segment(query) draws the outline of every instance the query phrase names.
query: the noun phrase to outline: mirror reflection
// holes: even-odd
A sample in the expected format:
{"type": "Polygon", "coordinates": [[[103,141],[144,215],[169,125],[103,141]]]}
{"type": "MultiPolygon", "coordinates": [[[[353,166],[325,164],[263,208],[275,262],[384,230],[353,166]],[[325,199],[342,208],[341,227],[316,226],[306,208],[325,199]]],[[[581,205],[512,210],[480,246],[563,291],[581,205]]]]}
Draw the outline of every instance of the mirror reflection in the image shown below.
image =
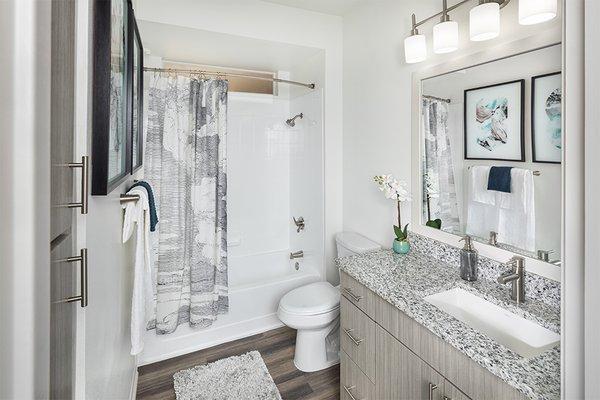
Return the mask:
{"type": "Polygon", "coordinates": [[[562,149],[561,112],[562,108],[561,63],[561,45],[557,45],[422,80],[421,116],[423,189],[422,224],[458,235],[469,235],[478,241],[505,248],[524,255],[560,265],[561,227],[561,159],[562,149]]]}

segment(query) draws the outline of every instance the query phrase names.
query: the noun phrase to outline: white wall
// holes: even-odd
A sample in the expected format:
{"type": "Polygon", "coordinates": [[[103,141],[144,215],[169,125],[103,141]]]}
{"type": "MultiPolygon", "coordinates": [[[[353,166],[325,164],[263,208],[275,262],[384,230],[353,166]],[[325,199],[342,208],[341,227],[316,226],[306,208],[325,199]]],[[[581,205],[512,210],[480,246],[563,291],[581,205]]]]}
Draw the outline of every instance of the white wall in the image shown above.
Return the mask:
{"type": "MultiPolygon", "coordinates": [[[[344,229],[358,231],[386,246],[390,246],[393,239],[392,223],[395,217],[395,209],[392,203],[384,198],[376,188],[372,178],[375,174],[389,173],[410,183],[411,177],[411,157],[416,155],[411,155],[411,76],[412,72],[499,44],[523,38],[545,29],[555,29],[561,25],[559,19],[538,26],[524,27],[517,24],[517,2],[512,2],[501,11],[501,36],[491,41],[475,44],[468,41],[468,7],[464,7],[452,17],[459,22],[461,51],[445,56],[431,56],[427,62],[415,65],[408,65],[404,62],[403,41],[410,31],[410,15],[415,11],[418,20],[439,11],[440,1],[404,2],[386,0],[359,5],[344,19],[344,229]]],[[[420,31],[431,40],[432,22],[421,27],[420,31]]],[[[403,207],[403,219],[408,220],[410,206],[403,207]]]]}
{"type": "Polygon", "coordinates": [[[558,45],[471,68],[465,71],[435,77],[423,81],[423,93],[452,100],[448,120],[449,126],[457,195],[459,199],[459,212],[463,229],[466,223],[468,195],[467,184],[469,180],[469,167],[475,165],[504,165],[540,171],[542,175],[534,177],[535,189],[536,235],[536,249],[552,250],[551,259],[560,259],[561,235],[559,231],[561,210],[561,164],[532,163],[531,130],[531,77],[561,71],[562,65],[562,47],[558,45]],[[525,162],[513,162],[477,160],[464,160],[463,101],[464,90],[518,79],[525,79],[524,116],[525,162]]]}
{"type": "Polygon", "coordinates": [[[342,229],[342,52],[342,18],[263,2],[256,0],[225,0],[221,1],[199,0],[177,0],[168,2],[159,0],[138,0],[135,5],[137,18],[145,20],[253,38],[311,47],[324,50],[325,56],[324,93],[325,168],[326,205],[325,228],[327,271],[327,279],[335,283],[339,279],[337,270],[333,264],[335,249],[334,234],[342,229]]]}

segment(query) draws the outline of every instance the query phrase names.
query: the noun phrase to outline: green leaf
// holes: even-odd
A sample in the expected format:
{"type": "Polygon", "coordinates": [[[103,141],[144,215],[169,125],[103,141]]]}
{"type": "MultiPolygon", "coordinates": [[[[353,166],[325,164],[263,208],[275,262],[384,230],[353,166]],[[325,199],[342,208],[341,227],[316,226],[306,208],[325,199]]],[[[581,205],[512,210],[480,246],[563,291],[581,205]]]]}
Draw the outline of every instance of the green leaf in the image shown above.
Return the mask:
{"type": "Polygon", "coordinates": [[[431,220],[430,220],[426,222],[426,226],[431,227],[437,229],[441,229],[442,223],[441,219],[437,218],[439,219],[431,220]]]}
{"type": "Polygon", "coordinates": [[[394,225],[394,230],[395,234],[398,239],[399,240],[403,240],[403,233],[399,226],[394,225]]]}
{"type": "Polygon", "coordinates": [[[403,233],[404,239],[408,238],[408,236],[407,229],[409,224],[407,223],[404,228],[403,233]]]}

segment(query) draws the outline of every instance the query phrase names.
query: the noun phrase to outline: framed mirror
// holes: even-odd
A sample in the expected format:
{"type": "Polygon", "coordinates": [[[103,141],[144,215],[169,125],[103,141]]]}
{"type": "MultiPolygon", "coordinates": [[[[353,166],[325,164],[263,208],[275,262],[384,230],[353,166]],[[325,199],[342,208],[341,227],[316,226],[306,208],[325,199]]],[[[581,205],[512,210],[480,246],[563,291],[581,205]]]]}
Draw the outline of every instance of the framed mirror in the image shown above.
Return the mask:
{"type": "Polygon", "coordinates": [[[465,59],[446,69],[440,68],[416,74],[413,80],[417,95],[413,95],[413,129],[418,128],[418,143],[413,144],[413,150],[418,149],[419,159],[417,166],[413,161],[413,170],[417,169],[421,178],[413,192],[421,194],[413,207],[413,224],[419,224],[421,232],[437,238],[453,236],[457,238],[468,235],[484,245],[488,254],[494,254],[494,249],[520,254],[551,267],[561,266],[562,171],[560,161],[562,150],[562,50],[560,44],[551,44],[494,59],[487,52],[484,63],[476,60],[470,66],[465,59]]]}

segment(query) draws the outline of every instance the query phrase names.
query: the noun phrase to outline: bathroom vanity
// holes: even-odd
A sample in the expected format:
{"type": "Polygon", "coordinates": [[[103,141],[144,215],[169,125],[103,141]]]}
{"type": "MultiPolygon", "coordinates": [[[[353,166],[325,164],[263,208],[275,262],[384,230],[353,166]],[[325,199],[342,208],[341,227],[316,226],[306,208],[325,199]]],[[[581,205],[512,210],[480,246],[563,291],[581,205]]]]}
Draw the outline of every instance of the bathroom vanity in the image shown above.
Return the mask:
{"type": "Polygon", "coordinates": [[[457,265],[458,249],[418,235],[412,234],[413,251],[406,256],[384,250],[337,259],[341,275],[341,400],[428,399],[560,399],[560,362],[559,343],[560,337],[559,284],[534,274],[526,275],[527,301],[519,306],[509,298],[509,288],[493,280],[506,268],[490,259],[481,260],[479,281],[471,283],[460,280],[457,265]]]}

